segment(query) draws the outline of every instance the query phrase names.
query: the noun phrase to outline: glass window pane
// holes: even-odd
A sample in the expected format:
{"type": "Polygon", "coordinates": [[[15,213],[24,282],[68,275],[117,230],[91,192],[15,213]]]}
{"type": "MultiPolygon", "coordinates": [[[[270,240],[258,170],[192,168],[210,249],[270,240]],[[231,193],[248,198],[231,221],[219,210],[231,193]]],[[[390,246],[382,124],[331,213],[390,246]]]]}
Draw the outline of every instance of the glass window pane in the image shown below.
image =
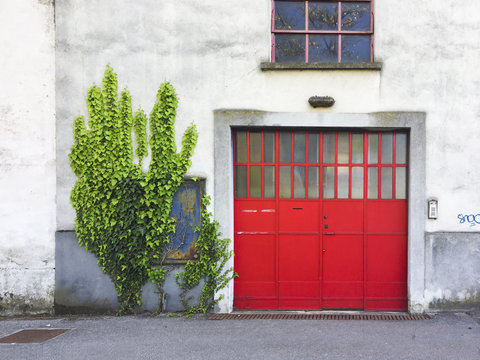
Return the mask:
{"type": "Polygon", "coordinates": [[[297,1],[275,1],[275,17],[274,19],[275,29],[282,30],[305,30],[305,3],[297,1]]]}
{"type": "Polygon", "coordinates": [[[291,161],[291,133],[283,132],[279,134],[279,154],[280,162],[283,163],[290,163],[291,161]]]}
{"type": "Polygon", "coordinates": [[[384,164],[392,164],[393,160],[393,134],[391,133],[382,133],[381,142],[381,163],[384,164]]]}
{"type": "Polygon", "coordinates": [[[342,30],[347,31],[369,31],[371,28],[371,9],[370,3],[366,3],[362,2],[358,3],[354,3],[342,2],[342,30]]]}
{"type": "Polygon", "coordinates": [[[363,195],[364,191],[363,186],[364,186],[363,175],[363,167],[352,167],[352,199],[363,199],[363,195]]]}
{"type": "Polygon", "coordinates": [[[352,134],[352,163],[355,164],[362,164],[363,162],[364,149],[363,142],[363,134],[352,134]]]}
{"type": "Polygon", "coordinates": [[[349,168],[347,167],[338,167],[337,182],[337,198],[340,199],[348,199],[349,195],[349,168]]]}
{"type": "Polygon", "coordinates": [[[291,167],[289,166],[280,166],[279,169],[279,197],[282,198],[290,198],[291,196],[291,167]]]}
{"type": "Polygon", "coordinates": [[[246,131],[239,131],[235,133],[235,162],[239,162],[243,163],[247,162],[247,135],[246,131]]]}
{"type": "Polygon", "coordinates": [[[377,199],[378,197],[378,168],[376,167],[369,167],[368,169],[367,192],[368,190],[367,195],[368,199],[377,199]]]}
{"type": "Polygon", "coordinates": [[[395,195],[396,199],[406,199],[407,191],[407,168],[405,167],[397,167],[395,170],[396,175],[395,176],[395,195]]]}
{"type": "Polygon", "coordinates": [[[335,162],[335,134],[333,133],[324,133],[323,136],[323,161],[324,163],[328,163],[330,164],[335,162]]]}
{"type": "Polygon", "coordinates": [[[338,35],[313,35],[313,34],[309,36],[309,62],[338,62],[338,35]]]}
{"type": "Polygon", "coordinates": [[[265,166],[264,169],[264,198],[275,198],[275,166],[265,166]]]}
{"type": "Polygon", "coordinates": [[[303,166],[295,166],[294,169],[294,198],[305,198],[305,167],[303,166]]]}
{"type": "Polygon", "coordinates": [[[305,62],[305,35],[289,34],[275,34],[275,62],[305,62]]]}
{"type": "Polygon", "coordinates": [[[250,198],[261,198],[261,166],[250,166],[250,198]]]}
{"type": "Polygon", "coordinates": [[[274,132],[264,132],[264,162],[267,163],[271,163],[275,162],[275,136],[274,132]]]}
{"type": "Polygon", "coordinates": [[[250,162],[261,162],[261,132],[250,132],[249,137],[250,135],[249,151],[250,149],[250,162]]]}
{"type": "Polygon", "coordinates": [[[315,198],[315,199],[319,197],[319,168],[317,167],[309,167],[308,170],[308,198],[315,198]]]}
{"type": "Polygon", "coordinates": [[[318,145],[318,134],[312,134],[310,133],[308,137],[308,162],[311,163],[318,163],[319,158],[318,154],[319,150],[318,145]]]}
{"type": "Polygon", "coordinates": [[[371,35],[342,35],[342,55],[341,62],[349,63],[350,62],[371,62],[371,35]]]}
{"type": "Polygon", "coordinates": [[[305,163],[306,159],[306,133],[304,132],[295,132],[294,137],[294,162],[299,163],[305,163]]]}
{"type": "Polygon", "coordinates": [[[243,166],[235,166],[235,197],[238,198],[246,198],[247,196],[247,167],[242,165],[243,166]]]}
{"type": "Polygon", "coordinates": [[[384,199],[392,199],[392,168],[390,167],[382,167],[381,172],[381,198],[384,199]]]}
{"type": "Polygon", "coordinates": [[[407,134],[403,133],[397,133],[395,139],[396,137],[395,143],[396,141],[396,153],[395,155],[397,164],[406,164],[407,162],[407,134]]]}
{"type": "Polygon", "coordinates": [[[337,139],[337,145],[338,151],[337,158],[337,162],[342,164],[349,163],[349,133],[347,132],[338,132],[337,139]]]}
{"type": "Polygon", "coordinates": [[[317,2],[309,1],[308,19],[309,25],[308,25],[310,30],[338,30],[338,3],[333,3],[317,2]]]}
{"type": "Polygon", "coordinates": [[[378,135],[379,134],[376,133],[372,134],[368,134],[368,164],[377,164],[378,162],[378,144],[379,146],[378,139],[378,135]]]}
{"type": "Polygon", "coordinates": [[[323,167],[323,198],[326,199],[333,199],[335,194],[334,193],[335,170],[335,168],[333,167],[323,167]]]}

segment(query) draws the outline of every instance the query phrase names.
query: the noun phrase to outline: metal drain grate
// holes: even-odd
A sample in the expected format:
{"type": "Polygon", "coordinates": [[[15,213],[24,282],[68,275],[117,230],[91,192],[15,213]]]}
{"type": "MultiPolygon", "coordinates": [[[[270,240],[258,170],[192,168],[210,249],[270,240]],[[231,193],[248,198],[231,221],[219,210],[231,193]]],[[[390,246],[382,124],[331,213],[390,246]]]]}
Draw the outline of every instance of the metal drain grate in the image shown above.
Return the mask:
{"type": "Polygon", "coordinates": [[[267,313],[248,313],[242,314],[235,313],[231,314],[211,314],[208,318],[208,320],[373,320],[394,321],[417,320],[429,320],[431,317],[427,315],[413,315],[404,313],[392,314],[283,314],[275,313],[271,314],[267,313]]]}
{"type": "Polygon", "coordinates": [[[16,344],[37,343],[41,343],[48,340],[53,338],[68,331],[67,329],[29,329],[27,330],[22,330],[10,335],[0,338],[0,343],[9,344],[16,344]]]}

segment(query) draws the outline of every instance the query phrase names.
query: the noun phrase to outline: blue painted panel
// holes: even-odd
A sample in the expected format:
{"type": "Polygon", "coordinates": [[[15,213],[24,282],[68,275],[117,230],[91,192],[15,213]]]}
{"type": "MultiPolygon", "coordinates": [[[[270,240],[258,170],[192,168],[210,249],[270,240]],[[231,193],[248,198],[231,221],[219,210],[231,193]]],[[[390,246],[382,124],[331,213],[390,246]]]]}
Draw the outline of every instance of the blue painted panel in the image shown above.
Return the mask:
{"type": "Polygon", "coordinates": [[[202,211],[201,199],[204,193],[204,181],[198,181],[186,180],[179,188],[174,196],[170,216],[176,219],[176,232],[170,236],[171,240],[168,249],[169,253],[167,257],[167,263],[175,263],[184,262],[191,259],[193,260],[197,258],[197,254],[195,244],[199,234],[195,231],[196,227],[201,226],[201,209],[202,211]]]}

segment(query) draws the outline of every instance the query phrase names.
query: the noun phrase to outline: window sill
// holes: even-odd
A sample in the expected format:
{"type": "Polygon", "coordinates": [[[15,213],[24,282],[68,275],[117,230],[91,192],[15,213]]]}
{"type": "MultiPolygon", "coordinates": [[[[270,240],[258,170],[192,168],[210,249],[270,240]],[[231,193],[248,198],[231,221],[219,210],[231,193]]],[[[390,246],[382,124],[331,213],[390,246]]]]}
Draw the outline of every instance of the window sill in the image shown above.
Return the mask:
{"type": "Polygon", "coordinates": [[[300,63],[294,62],[284,63],[262,62],[260,65],[260,69],[263,71],[270,71],[293,70],[297,70],[301,71],[308,70],[359,70],[380,71],[382,68],[382,63],[377,62],[369,63],[300,63]]]}

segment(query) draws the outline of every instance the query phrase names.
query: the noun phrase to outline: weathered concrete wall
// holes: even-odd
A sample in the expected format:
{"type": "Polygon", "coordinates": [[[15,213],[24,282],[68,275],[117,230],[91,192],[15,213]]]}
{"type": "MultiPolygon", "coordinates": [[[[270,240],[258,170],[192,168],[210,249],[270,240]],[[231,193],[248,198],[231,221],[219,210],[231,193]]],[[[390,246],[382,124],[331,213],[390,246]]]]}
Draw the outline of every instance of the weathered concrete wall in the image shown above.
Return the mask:
{"type": "MultiPolygon", "coordinates": [[[[79,245],[74,232],[58,232],[56,236],[56,248],[55,252],[56,266],[55,291],[55,313],[115,313],[119,308],[115,288],[110,278],[99,267],[94,255],[86,251],[79,245]]],[[[168,295],[166,299],[165,310],[169,312],[183,311],[184,309],[179,297],[181,291],[175,281],[175,275],[181,271],[182,266],[168,266],[169,271],[165,279],[164,292],[168,295]]],[[[142,305],[137,311],[156,312],[161,305],[159,294],[156,293],[156,288],[150,281],[142,287],[142,305]]],[[[201,293],[201,286],[197,286],[190,293],[196,300],[201,293]]]]}
{"type": "MultiPolygon", "coordinates": [[[[222,197],[214,192],[214,109],[255,109],[277,112],[328,114],[415,111],[426,112],[425,184],[423,204],[430,196],[439,200],[439,220],[423,220],[419,226],[425,231],[471,232],[476,228],[460,220],[458,214],[479,214],[480,194],[477,190],[480,167],[474,166],[479,149],[477,138],[480,134],[478,95],[480,91],[480,72],[478,68],[480,27],[476,14],[480,11],[480,2],[468,1],[459,6],[457,1],[414,0],[406,2],[387,0],[375,1],[375,60],[383,63],[382,71],[260,71],[259,63],[270,60],[270,0],[246,0],[239,2],[221,2],[210,0],[191,2],[140,0],[94,0],[86,2],[65,0],[56,2],[57,38],[56,92],[57,96],[57,230],[73,230],[74,213],[69,201],[70,190],[75,180],[68,164],[67,154],[72,143],[71,129],[74,116],[87,113],[84,99],[89,86],[100,83],[106,63],[112,65],[119,75],[120,87],[128,86],[133,96],[134,108],[140,105],[149,113],[159,84],[167,79],[173,82],[180,97],[177,125],[178,140],[188,124],[194,120],[199,129],[200,136],[189,175],[207,178],[207,193],[222,197]],[[329,95],[336,99],[334,107],[327,109],[312,109],[306,100],[313,95],[329,95]]],[[[422,255],[412,254],[410,273],[424,273],[425,269],[415,259],[422,255]]],[[[419,311],[428,305],[422,291],[414,295],[419,311]]],[[[232,307],[224,302],[223,311],[232,307]]]]}
{"type": "Polygon", "coordinates": [[[53,0],[24,0],[20,1],[2,1],[0,8],[0,124],[0,315],[25,313],[48,312],[53,309],[54,274],[55,188],[55,37],[53,0]]]}
{"type": "Polygon", "coordinates": [[[427,231],[470,231],[458,224],[457,213],[479,211],[480,194],[474,190],[480,169],[468,167],[476,161],[477,142],[464,140],[480,132],[477,95],[480,91],[480,72],[477,66],[480,50],[477,40],[480,35],[480,26],[475,15],[480,9],[480,3],[472,1],[461,3],[451,0],[444,1],[440,7],[435,0],[417,0],[402,2],[387,0],[375,2],[375,59],[384,63],[382,71],[293,71],[263,72],[259,70],[259,64],[270,59],[270,1],[247,0],[239,2],[221,2],[210,0],[191,2],[141,0],[137,1],[98,0],[86,2],[67,0],[57,3],[57,94],[58,132],[59,207],[58,224],[60,230],[73,227],[73,212],[68,201],[68,193],[74,180],[65,155],[71,144],[71,123],[75,115],[86,114],[84,99],[88,86],[101,81],[105,64],[110,63],[118,73],[121,86],[129,86],[136,104],[150,111],[158,84],[167,78],[173,82],[181,98],[177,127],[179,136],[188,123],[195,121],[199,127],[200,137],[190,173],[208,177],[207,192],[212,193],[213,155],[212,147],[213,109],[226,108],[297,112],[329,112],[424,111],[428,113],[427,132],[427,196],[439,197],[440,219],[426,223],[427,231]],[[336,104],[332,109],[312,109],[306,100],[314,94],[334,96],[336,104]],[[447,170],[452,176],[442,177],[447,170]]]}
{"type": "Polygon", "coordinates": [[[438,232],[426,234],[425,252],[426,274],[425,297],[430,309],[463,309],[480,308],[480,233],[460,233],[438,232]]]}

